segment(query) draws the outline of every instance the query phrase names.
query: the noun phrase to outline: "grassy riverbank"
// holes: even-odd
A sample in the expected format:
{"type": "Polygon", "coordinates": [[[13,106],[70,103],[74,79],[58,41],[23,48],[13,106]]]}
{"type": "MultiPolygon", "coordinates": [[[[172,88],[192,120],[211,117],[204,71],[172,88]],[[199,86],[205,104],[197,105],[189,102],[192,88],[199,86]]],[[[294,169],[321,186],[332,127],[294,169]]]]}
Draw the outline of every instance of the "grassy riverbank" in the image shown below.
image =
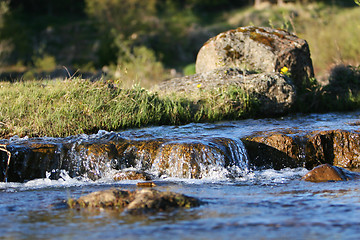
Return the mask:
{"type": "Polygon", "coordinates": [[[193,122],[215,121],[248,117],[255,112],[256,101],[240,90],[233,87],[206,92],[200,91],[197,95],[190,98],[174,95],[161,97],[157,94],[136,86],[130,89],[122,89],[110,82],[92,82],[83,79],[61,80],[46,81],[36,81],[11,83],[5,82],[0,82],[0,138],[16,135],[21,136],[66,136],[84,133],[95,133],[100,129],[112,131],[127,128],[164,124],[182,124],[193,122]]]}
{"type": "MultiPolygon", "coordinates": [[[[173,94],[156,93],[137,86],[130,88],[124,88],[111,81],[100,81],[92,82],[87,79],[74,78],[76,79],[58,80],[20,81],[12,83],[8,82],[0,82],[0,138],[5,138],[16,135],[33,137],[38,136],[47,136],[60,137],[85,133],[96,133],[99,129],[111,131],[154,125],[175,125],[193,122],[209,122],[225,120],[234,120],[252,117],[265,117],[258,114],[258,101],[237,87],[232,86],[206,91],[200,88],[190,95],[181,93],[173,94]]],[[[329,85],[324,86],[314,83],[312,87],[305,89],[297,89],[297,101],[292,110],[294,112],[350,111],[360,108],[360,67],[339,67],[332,72],[329,85]]]]}

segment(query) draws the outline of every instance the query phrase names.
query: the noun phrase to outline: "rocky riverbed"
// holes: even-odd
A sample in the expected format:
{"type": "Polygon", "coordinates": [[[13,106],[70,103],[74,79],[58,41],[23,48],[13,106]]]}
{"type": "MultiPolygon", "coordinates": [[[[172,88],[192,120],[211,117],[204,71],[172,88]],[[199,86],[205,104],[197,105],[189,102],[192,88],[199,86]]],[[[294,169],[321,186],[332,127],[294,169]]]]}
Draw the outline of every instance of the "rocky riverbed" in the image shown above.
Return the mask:
{"type": "Polygon", "coordinates": [[[309,170],[321,164],[328,164],[349,169],[359,168],[360,158],[358,150],[360,146],[359,126],[357,120],[357,112],[348,114],[315,114],[296,118],[245,120],[241,121],[210,124],[192,124],[175,127],[167,126],[119,132],[109,132],[101,131],[97,134],[91,135],[81,135],[64,138],[14,138],[0,141],[2,147],[0,153],[1,178],[11,182],[22,182],[38,178],[45,178],[58,179],[62,171],[68,172],[71,177],[85,176],[92,180],[101,179],[110,169],[115,171],[114,178],[119,180],[132,179],[151,179],[164,176],[186,178],[204,178],[216,168],[226,171],[229,176],[237,177],[247,171],[262,169],[277,169],[305,167],[309,170]]]}

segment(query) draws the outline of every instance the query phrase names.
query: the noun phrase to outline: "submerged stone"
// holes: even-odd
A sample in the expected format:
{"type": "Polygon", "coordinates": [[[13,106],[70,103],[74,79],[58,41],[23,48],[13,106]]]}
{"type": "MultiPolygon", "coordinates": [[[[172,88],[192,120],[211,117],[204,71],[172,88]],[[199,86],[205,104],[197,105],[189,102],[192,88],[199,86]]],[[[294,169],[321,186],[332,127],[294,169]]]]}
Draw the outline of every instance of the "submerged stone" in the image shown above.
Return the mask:
{"type": "Polygon", "coordinates": [[[153,189],[145,189],[130,191],[118,189],[110,189],[91,193],[81,197],[77,200],[73,199],[68,200],[68,207],[78,209],[87,208],[93,209],[106,208],[122,211],[126,211],[130,213],[142,213],[158,211],[165,211],[177,208],[188,208],[200,206],[201,200],[181,194],[172,192],[163,192],[153,189]]]}
{"type": "Polygon", "coordinates": [[[139,213],[153,211],[165,211],[177,208],[190,208],[200,206],[201,201],[198,199],[181,194],[172,192],[162,192],[152,189],[143,189],[135,192],[135,199],[128,205],[126,210],[132,213],[139,213]]]}
{"type": "Polygon", "coordinates": [[[118,189],[110,189],[91,193],[87,195],[83,196],[76,200],[72,199],[68,200],[68,204],[70,208],[107,208],[122,209],[126,207],[130,202],[134,200],[134,194],[130,191],[118,189]]]}
{"type": "Polygon", "coordinates": [[[131,170],[127,170],[125,171],[120,171],[116,173],[115,174],[113,178],[113,179],[117,181],[128,180],[150,180],[154,178],[152,175],[142,171],[131,170]]]}
{"type": "Polygon", "coordinates": [[[139,182],[135,185],[138,187],[154,187],[158,186],[153,182],[151,181],[148,181],[144,182],[139,182]]]}

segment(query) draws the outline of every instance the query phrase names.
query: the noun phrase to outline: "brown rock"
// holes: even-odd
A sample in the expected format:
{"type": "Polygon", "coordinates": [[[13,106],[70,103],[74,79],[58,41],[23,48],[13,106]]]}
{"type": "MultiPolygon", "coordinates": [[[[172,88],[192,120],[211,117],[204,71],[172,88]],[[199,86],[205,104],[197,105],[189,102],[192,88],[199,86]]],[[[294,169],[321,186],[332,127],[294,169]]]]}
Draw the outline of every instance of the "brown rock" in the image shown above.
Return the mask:
{"type": "Polygon", "coordinates": [[[310,55],[309,47],[306,41],[295,36],[283,30],[259,27],[242,27],[222,33],[208,40],[199,51],[196,62],[196,72],[199,73],[211,71],[211,70],[226,67],[235,67],[257,71],[270,73],[275,72],[281,72],[282,67],[287,67],[296,86],[300,87],[309,83],[309,79],[314,76],[312,62],[310,55]]]}
{"type": "Polygon", "coordinates": [[[89,194],[81,197],[77,200],[70,199],[67,204],[72,208],[86,208],[84,207],[93,208],[115,208],[122,209],[126,207],[130,202],[134,200],[134,195],[131,191],[116,189],[110,189],[106,190],[95,192],[89,194]]]}
{"type": "Polygon", "coordinates": [[[139,182],[135,185],[138,187],[154,187],[158,186],[153,182],[151,181],[148,181],[144,182],[139,182]]]}
{"type": "MultiPolygon", "coordinates": [[[[77,145],[72,152],[72,158],[78,158],[78,174],[86,174],[90,179],[95,180],[101,178],[103,172],[106,172],[109,168],[118,169],[122,169],[131,167],[135,167],[142,171],[150,168],[153,160],[157,153],[158,148],[162,143],[162,141],[158,139],[144,140],[130,140],[121,138],[111,139],[103,139],[95,141],[83,142],[77,145]]],[[[146,179],[150,177],[143,173],[138,172],[138,174],[124,172],[123,174],[119,173],[115,176],[115,180],[136,179],[146,179]]]]}
{"type": "Polygon", "coordinates": [[[150,168],[154,159],[158,153],[159,147],[166,141],[161,139],[151,139],[147,140],[143,139],[144,140],[135,140],[129,141],[126,146],[119,146],[118,150],[120,154],[120,160],[117,168],[121,169],[124,168],[124,163],[126,163],[126,167],[135,167],[138,169],[145,170],[150,168]]]}
{"type": "Polygon", "coordinates": [[[31,142],[22,142],[14,146],[15,145],[5,144],[6,148],[11,154],[9,166],[6,166],[8,157],[7,153],[3,151],[0,151],[0,179],[4,179],[5,168],[6,170],[8,167],[7,177],[7,181],[17,182],[21,182],[32,179],[49,177],[46,173],[50,173],[50,178],[58,178],[60,171],[52,171],[55,169],[61,169],[65,165],[69,164],[69,161],[61,159],[64,154],[63,145],[48,142],[46,143],[35,141],[31,142]]]}
{"type": "MultiPolygon", "coordinates": [[[[103,176],[102,173],[106,171],[109,167],[109,163],[111,162],[111,159],[116,159],[120,156],[116,149],[115,145],[120,143],[115,143],[108,141],[101,140],[97,142],[89,141],[91,142],[84,142],[80,144],[75,148],[76,152],[74,151],[72,152],[73,156],[77,158],[79,162],[78,165],[78,171],[85,174],[89,178],[93,180],[97,180],[103,176]]],[[[122,143],[125,141],[121,141],[121,145],[122,143]]]]}
{"type": "Polygon", "coordinates": [[[156,158],[153,165],[153,170],[158,171],[160,175],[164,174],[171,177],[190,178],[202,178],[211,170],[213,166],[228,167],[237,166],[243,169],[247,169],[247,159],[237,159],[238,156],[244,154],[239,152],[243,149],[239,146],[239,142],[233,139],[220,137],[218,138],[212,138],[205,141],[190,141],[186,142],[180,141],[174,141],[162,145],[156,158]]]}
{"type": "Polygon", "coordinates": [[[206,144],[197,142],[190,143],[178,142],[172,142],[163,145],[160,150],[158,155],[154,162],[153,169],[158,170],[161,174],[165,174],[171,177],[190,178],[201,178],[202,171],[201,166],[205,167],[208,165],[215,164],[216,159],[220,165],[225,166],[225,159],[220,150],[214,147],[211,150],[206,144]],[[218,155],[220,157],[217,159],[214,154],[218,155]]]}
{"type": "Polygon", "coordinates": [[[249,155],[249,161],[251,166],[258,168],[267,168],[282,169],[287,167],[294,168],[303,166],[304,162],[301,155],[301,147],[296,138],[291,136],[280,133],[267,133],[253,136],[242,139],[245,145],[249,155]]]}
{"type": "Polygon", "coordinates": [[[316,182],[339,181],[346,181],[351,179],[351,176],[346,174],[343,168],[332,166],[329,164],[324,164],[316,167],[305,175],[305,176],[301,179],[305,181],[316,182]]]}
{"type": "Polygon", "coordinates": [[[150,211],[162,211],[169,210],[175,208],[189,208],[199,206],[201,202],[198,199],[181,194],[172,192],[162,192],[152,189],[143,189],[136,192],[134,201],[133,201],[128,205],[127,210],[133,213],[145,212],[150,211]]]}
{"type": "Polygon", "coordinates": [[[346,168],[360,168],[360,136],[358,132],[354,132],[337,130],[334,133],[333,143],[334,155],[333,165],[346,168]]]}
{"type": "Polygon", "coordinates": [[[333,130],[331,131],[321,131],[313,133],[309,138],[306,145],[306,167],[311,168],[318,165],[327,163],[336,166],[348,168],[360,168],[360,137],[358,132],[349,131],[341,130],[333,130]]]}
{"type": "Polygon", "coordinates": [[[126,171],[120,171],[115,174],[113,178],[113,179],[117,181],[128,180],[151,180],[152,178],[152,176],[151,175],[147,173],[142,171],[128,170],[126,171]]]}
{"type": "MultiPolygon", "coordinates": [[[[123,171],[114,176],[116,180],[135,179],[147,180],[153,178],[144,172],[158,170],[159,175],[164,174],[172,177],[191,178],[201,178],[212,170],[214,165],[226,168],[236,165],[245,170],[248,165],[247,161],[237,160],[233,156],[243,156],[247,154],[233,152],[240,148],[239,142],[231,138],[216,137],[198,140],[180,141],[167,139],[133,140],[119,138],[111,136],[98,140],[79,141],[74,138],[74,142],[67,142],[60,139],[50,143],[40,139],[35,139],[3,144],[11,154],[7,175],[7,180],[20,182],[37,178],[43,178],[58,179],[64,170],[72,177],[81,176],[90,176],[93,180],[114,169],[123,171]],[[132,167],[137,171],[127,172],[123,170],[132,167]]],[[[248,153],[250,165],[257,168],[268,168],[281,169],[287,167],[299,167],[304,166],[309,169],[319,165],[327,163],[335,166],[353,169],[360,167],[360,135],[359,131],[339,130],[315,131],[316,132],[304,131],[300,132],[280,130],[276,132],[261,133],[246,137],[242,139],[248,153]]],[[[7,168],[8,156],[6,152],[0,150],[0,179],[4,179],[4,174],[7,168]]]]}
{"type": "Polygon", "coordinates": [[[107,208],[121,211],[125,210],[131,213],[142,213],[150,211],[163,211],[175,208],[187,208],[199,206],[202,202],[195,198],[172,192],[161,192],[154,189],[143,189],[131,192],[126,190],[116,189],[109,189],[106,190],[95,192],[89,194],[81,197],[77,200],[71,199],[67,202],[69,207],[78,209],[85,208],[95,209],[102,208],[107,208]]]}

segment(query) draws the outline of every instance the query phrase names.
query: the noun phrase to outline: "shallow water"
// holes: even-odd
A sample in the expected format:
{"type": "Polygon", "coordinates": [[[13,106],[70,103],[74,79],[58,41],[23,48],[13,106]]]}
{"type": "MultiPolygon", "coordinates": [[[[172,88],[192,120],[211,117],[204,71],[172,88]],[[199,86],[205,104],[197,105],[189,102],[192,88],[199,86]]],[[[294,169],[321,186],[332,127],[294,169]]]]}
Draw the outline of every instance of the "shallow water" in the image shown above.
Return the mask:
{"type": "MultiPolygon", "coordinates": [[[[91,192],[116,187],[132,190],[136,188],[137,181],[114,181],[109,173],[99,180],[92,181],[84,177],[72,178],[65,172],[61,172],[59,180],[52,180],[48,178],[32,180],[24,183],[0,183],[0,239],[322,239],[358,239],[360,235],[360,182],[356,181],[341,182],[311,183],[298,180],[307,172],[305,168],[276,170],[271,169],[259,171],[247,170],[235,178],[228,179],[225,175],[215,171],[202,179],[192,179],[172,178],[164,176],[155,180],[157,190],[178,192],[201,199],[205,204],[196,208],[142,215],[131,215],[108,211],[80,211],[54,208],[50,206],[65,199],[78,197],[91,192]]],[[[133,138],[153,138],[176,137],[180,139],[206,138],[210,136],[234,136],[241,137],[254,132],[280,129],[297,128],[301,130],[318,129],[358,129],[352,124],[359,119],[360,113],[350,113],[348,114],[318,114],[277,119],[249,120],[211,124],[192,124],[176,127],[167,126],[125,131],[117,134],[133,138]]],[[[103,132],[89,136],[76,136],[80,139],[95,138],[111,133],[103,132]]],[[[13,142],[25,140],[13,138],[13,142]]],[[[51,141],[59,141],[56,139],[47,138],[51,141]]]]}
{"type": "Polygon", "coordinates": [[[197,208],[137,216],[118,213],[111,211],[101,211],[97,212],[55,209],[48,206],[68,197],[78,197],[90,192],[112,187],[119,187],[132,190],[136,188],[136,181],[130,181],[115,183],[110,180],[101,182],[87,182],[72,180],[34,180],[24,184],[1,183],[1,195],[0,212],[2,219],[0,226],[0,238],[9,239],[158,239],[297,239],[357,239],[360,233],[360,185],[358,181],[348,182],[310,183],[301,181],[298,179],[306,173],[305,169],[287,169],[279,171],[269,170],[251,172],[243,178],[232,180],[196,180],[170,179],[155,181],[157,185],[156,189],[163,191],[174,191],[197,197],[207,203],[197,208]]]}

